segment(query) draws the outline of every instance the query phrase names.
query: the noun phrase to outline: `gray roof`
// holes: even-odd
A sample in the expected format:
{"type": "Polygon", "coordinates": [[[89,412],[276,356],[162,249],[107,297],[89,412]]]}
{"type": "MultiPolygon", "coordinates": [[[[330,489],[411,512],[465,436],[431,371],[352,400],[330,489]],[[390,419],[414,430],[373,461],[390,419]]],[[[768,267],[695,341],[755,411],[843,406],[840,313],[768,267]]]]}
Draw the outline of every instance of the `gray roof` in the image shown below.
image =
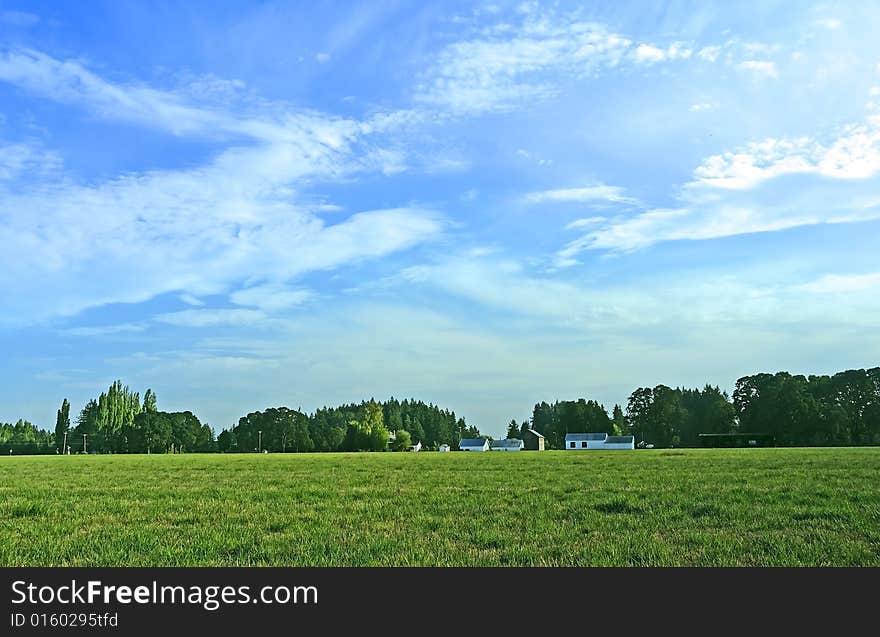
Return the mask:
{"type": "Polygon", "coordinates": [[[506,447],[516,448],[521,447],[523,444],[522,440],[516,439],[505,439],[501,440],[496,440],[491,442],[491,447],[496,448],[508,448],[506,447]]]}
{"type": "Polygon", "coordinates": [[[530,428],[526,430],[526,431],[540,438],[544,438],[544,436],[540,433],[538,432],[533,429],[530,428]]]}
{"type": "Polygon", "coordinates": [[[566,435],[566,441],[602,441],[606,440],[607,434],[605,433],[570,433],[566,435]]]}
{"type": "Polygon", "coordinates": [[[476,439],[462,439],[459,444],[459,446],[475,446],[482,447],[486,443],[486,439],[482,438],[476,439]]]}
{"type": "Polygon", "coordinates": [[[608,435],[605,441],[607,443],[630,443],[634,442],[634,435],[626,435],[614,436],[608,435]]]}

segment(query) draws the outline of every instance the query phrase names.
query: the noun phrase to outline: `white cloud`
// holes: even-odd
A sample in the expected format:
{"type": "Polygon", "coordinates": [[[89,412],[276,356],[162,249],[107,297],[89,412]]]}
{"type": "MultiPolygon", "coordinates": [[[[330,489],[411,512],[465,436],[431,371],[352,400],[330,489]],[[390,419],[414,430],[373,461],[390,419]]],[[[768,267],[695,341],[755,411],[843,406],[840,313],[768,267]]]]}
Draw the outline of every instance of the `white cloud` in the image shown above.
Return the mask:
{"type": "Polygon", "coordinates": [[[146,325],[142,323],[128,323],[121,324],[98,326],[87,326],[65,329],[62,333],[73,336],[90,337],[98,337],[112,335],[138,333],[142,332],[146,329],[146,325]]]}
{"type": "Polygon", "coordinates": [[[663,241],[712,239],[750,233],[778,231],[805,225],[848,223],[880,219],[880,196],[878,192],[880,173],[880,123],[869,118],[866,123],[847,126],[823,143],[812,137],[784,139],[771,138],[748,144],[737,150],[708,157],[694,170],[693,179],[682,187],[679,206],[649,210],[634,216],[621,216],[590,223],[586,234],[566,244],[555,254],[555,265],[564,267],[576,264],[576,255],[586,250],[629,251],[641,249],[663,241]]]}
{"type": "Polygon", "coordinates": [[[788,174],[814,174],[836,179],[865,179],[880,172],[880,128],[870,123],[846,127],[837,138],[826,144],[822,144],[812,137],[781,139],[770,138],[749,144],[739,150],[709,157],[694,171],[695,180],[687,187],[704,186],[727,189],[745,189],[752,188],[764,181],[788,174]]]}
{"type": "Polygon", "coordinates": [[[46,150],[36,141],[26,141],[4,145],[0,144],[0,181],[24,178],[30,180],[36,177],[45,177],[58,172],[62,166],[62,160],[56,153],[46,150]]]}
{"type": "Polygon", "coordinates": [[[188,305],[197,307],[206,305],[203,301],[194,296],[190,294],[183,294],[179,295],[179,299],[188,305]]]}
{"type": "Polygon", "coordinates": [[[272,312],[282,310],[299,305],[312,298],[313,293],[305,289],[290,289],[280,284],[265,284],[235,291],[229,296],[229,300],[236,305],[255,307],[268,312],[272,312]]]}
{"type": "Polygon", "coordinates": [[[823,276],[816,280],[799,287],[805,291],[822,294],[847,294],[857,292],[862,292],[875,289],[880,288],[880,273],[867,273],[869,274],[847,275],[835,275],[831,274],[823,276]]]}
{"type": "Polygon", "coordinates": [[[692,112],[705,112],[715,110],[719,107],[719,103],[716,101],[710,101],[706,102],[700,102],[692,104],[688,109],[692,112]]]}
{"type": "Polygon", "coordinates": [[[578,219],[569,223],[565,227],[566,230],[581,229],[598,225],[606,221],[607,217],[597,216],[578,219]]]}
{"type": "Polygon", "coordinates": [[[643,44],[638,45],[633,53],[634,58],[637,62],[651,64],[662,61],[666,59],[666,52],[663,50],[654,46],[643,44]]]}
{"type": "Polygon", "coordinates": [[[328,53],[320,52],[315,55],[315,60],[322,64],[326,63],[330,61],[331,57],[328,53]]]}
{"type": "Polygon", "coordinates": [[[544,99],[557,92],[559,83],[591,75],[601,68],[617,66],[631,44],[629,40],[608,30],[604,25],[579,20],[572,16],[558,16],[529,11],[518,25],[501,24],[474,34],[472,38],[457,41],[442,50],[436,61],[422,76],[416,91],[416,99],[422,102],[447,108],[457,112],[479,112],[510,109],[529,100],[544,99]]]}
{"type": "Polygon", "coordinates": [[[694,51],[684,43],[680,42],[674,42],[665,49],[644,43],[637,46],[632,54],[635,61],[642,64],[652,64],[668,60],[689,59],[692,55],[694,51]]]}
{"type": "Polygon", "coordinates": [[[702,59],[711,62],[715,62],[718,58],[721,52],[722,46],[712,45],[714,46],[707,46],[702,48],[698,51],[697,56],[702,59]]]}
{"type": "Polygon", "coordinates": [[[548,190],[532,192],[524,195],[524,201],[530,204],[576,202],[582,203],[594,201],[604,201],[632,205],[638,205],[639,201],[625,195],[622,188],[603,184],[598,184],[586,187],[548,190]]]}
{"type": "Polygon", "coordinates": [[[832,30],[836,30],[840,28],[842,24],[841,20],[834,18],[825,18],[814,21],[814,25],[824,28],[832,30]]]}
{"type": "Polygon", "coordinates": [[[230,327],[253,326],[258,324],[267,318],[265,313],[261,311],[248,309],[199,309],[195,310],[187,310],[157,315],[155,321],[181,327],[199,328],[212,327],[230,327]]]}
{"type": "Polygon", "coordinates": [[[737,68],[751,73],[757,77],[764,78],[777,78],[778,74],[775,63],[772,61],[760,60],[746,60],[737,64],[737,68]]]}

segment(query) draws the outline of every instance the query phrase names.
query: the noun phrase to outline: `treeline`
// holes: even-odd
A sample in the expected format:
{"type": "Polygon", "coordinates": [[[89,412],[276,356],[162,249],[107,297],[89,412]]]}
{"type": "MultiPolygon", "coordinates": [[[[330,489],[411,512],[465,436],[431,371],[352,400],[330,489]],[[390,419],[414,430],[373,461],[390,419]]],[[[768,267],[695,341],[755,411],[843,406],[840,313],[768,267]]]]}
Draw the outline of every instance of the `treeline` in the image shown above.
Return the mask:
{"type": "Polygon", "coordinates": [[[237,424],[215,436],[211,426],[202,423],[192,412],[166,412],[158,410],[156,393],[147,388],[143,398],[117,380],[98,397],[87,402],[73,424],[70,413],[70,403],[65,399],[57,412],[54,432],[42,430],[26,421],[0,425],[0,454],[74,453],[169,453],[244,452],[379,451],[404,449],[412,443],[421,442],[424,448],[438,448],[441,443],[456,446],[462,437],[479,437],[481,432],[453,412],[421,401],[391,399],[381,403],[373,400],[334,407],[325,407],[310,415],[285,407],[272,408],[247,414],[237,424]]]}
{"type": "MultiPolygon", "coordinates": [[[[104,393],[87,403],[72,424],[69,403],[65,398],[57,414],[54,432],[46,431],[23,419],[14,424],[0,423],[0,454],[74,453],[85,452],[110,453],[245,452],[380,451],[405,448],[418,442],[427,450],[447,444],[456,449],[460,439],[481,437],[479,430],[449,410],[414,400],[369,401],[319,409],[311,415],[283,406],[250,413],[215,437],[214,430],[190,412],[160,412],[155,393],[147,389],[143,398],[117,380],[104,393]]],[[[565,433],[594,432],[634,435],[637,442],[660,447],[699,447],[699,434],[749,433],[770,435],[782,446],[880,445],[880,367],[844,371],[831,376],[793,375],[787,372],[755,374],[738,379],[732,397],[718,387],[707,385],[701,389],[673,388],[664,385],[638,388],[630,396],[625,407],[616,404],[610,412],[598,401],[585,399],[537,403],[529,420],[509,423],[507,437],[523,437],[529,427],[544,435],[547,448],[563,449],[565,433]]]]}
{"type": "Polygon", "coordinates": [[[28,421],[19,419],[15,424],[5,423],[0,423],[0,454],[6,455],[11,454],[39,454],[55,452],[54,437],[50,432],[38,428],[28,421]]]}
{"type": "Polygon", "coordinates": [[[463,418],[457,418],[454,412],[420,401],[391,399],[384,402],[369,401],[319,409],[311,415],[283,407],[250,413],[240,419],[237,425],[220,433],[217,439],[218,450],[224,452],[267,450],[284,452],[323,451],[383,451],[388,449],[390,440],[408,440],[413,443],[420,442],[427,448],[436,449],[443,443],[456,446],[462,437],[477,437],[481,434],[476,427],[468,426],[463,418]]]}
{"type": "Polygon", "coordinates": [[[787,372],[757,374],[739,378],[732,397],[717,387],[707,385],[702,389],[673,388],[663,385],[639,388],[630,395],[624,412],[620,405],[615,405],[610,416],[604,406],[592,400],[542,402],[535,405],[530,426],[543,435],[548,448],[563,449],[565,433],[597,432],[633,434],[637,442],[662,447],[700,447],[699,434],[770,434],[780,446],[880,445],[880,368],[849,370],[832,375],[793,375],[787,372]]]}

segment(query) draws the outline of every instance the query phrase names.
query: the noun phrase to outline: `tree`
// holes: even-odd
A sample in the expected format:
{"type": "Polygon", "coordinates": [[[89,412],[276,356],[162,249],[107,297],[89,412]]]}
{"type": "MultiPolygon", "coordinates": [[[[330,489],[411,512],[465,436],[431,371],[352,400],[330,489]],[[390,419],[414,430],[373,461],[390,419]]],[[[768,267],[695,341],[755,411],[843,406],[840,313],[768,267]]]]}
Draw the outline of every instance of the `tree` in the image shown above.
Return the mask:
{"type": "Polygon", "coordinates": [[[372,399],[370,401],[362,404],[358,418],[349,421],[349,429],[346,446],[348,450],[359,451],[383,451],[387,449],[389,434],[384,425],[384,413],[381,405],[372,399]]]}
{"type": "Polygon", "coordinates": [[[148,388],[145,393],[143,402],[142,411],[147,412],[155,413],[158,411],[157,404],[157,399],[155,394],[152,389],[148,388]]]}
{"type": "Polygon", "coordinates": [[[520,428],[516,421],[517,420],[512,419],[508,426],[506,437],[508,439],[515,439],[519,438],[520,434],[520,428]]]}
{"type": "Polygon", "coordinates": [[[66,437],[65,434],[67,433],[70,427],[70,419],[69,415],[70,409],[70,404],[65,397],[60,408],[57,412],[55,430],[55,444],[63,455],[67,450],[60,447],[64,445],[66,437]]]}
{"type": "Polygon", "coordinates": [[[621,407],[619,404],[615,404],[613,410],[612,419],[613,435],[624,435],[629,429],[628,423],[621,407]]]}
{"type": "Polygon", "coordinates": [[[406,430],[400,429],[395,432],[395,438],[392,444],[392,451],[406,451],[410,447],[412,443],[410,435],[406,430]]]}

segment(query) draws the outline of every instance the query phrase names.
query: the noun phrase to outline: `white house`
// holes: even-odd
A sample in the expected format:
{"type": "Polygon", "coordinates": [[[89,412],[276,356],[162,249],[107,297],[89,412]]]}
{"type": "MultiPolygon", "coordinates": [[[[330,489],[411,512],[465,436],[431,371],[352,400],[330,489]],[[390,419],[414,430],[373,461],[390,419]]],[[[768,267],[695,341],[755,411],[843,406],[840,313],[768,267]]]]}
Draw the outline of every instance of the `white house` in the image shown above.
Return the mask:
{"type": "Polygon", "coordinates": [[[495,451],[521,451],[524,447],[524,442],[519,439],[504,439],[502,440],[493,440],[490,446],[490,450],[495,451]]]}
{"type": "Polygon", "coordinates": [[[451,449],[450,445],[444,443],[439,446],[439,452],[449,452],[451,449]]]}
{"type": "Polygon", "coordinates": [[[605,433],[571,433],[566,435],[565,442],[565,449],[570,450],[611,449],[635,449],[634,436],[630,435],[622,436],[611,436],[605,433]]]}
{"type": "Polygon", "coordinates": [[[482,452],[489,451],[490,447],[488,440],[484,438],[478,438],[476,439],[462,439],[459,444],[459,449],[462,451],[473,451],[482,452]]]}
{"type": "Polygon", "coordinates": [[[418,441],[415,445],[411,445],[408,447],[408,451],[414,452],[418,452],[420,451],[422,447],[422,443],[418,441]]]}

